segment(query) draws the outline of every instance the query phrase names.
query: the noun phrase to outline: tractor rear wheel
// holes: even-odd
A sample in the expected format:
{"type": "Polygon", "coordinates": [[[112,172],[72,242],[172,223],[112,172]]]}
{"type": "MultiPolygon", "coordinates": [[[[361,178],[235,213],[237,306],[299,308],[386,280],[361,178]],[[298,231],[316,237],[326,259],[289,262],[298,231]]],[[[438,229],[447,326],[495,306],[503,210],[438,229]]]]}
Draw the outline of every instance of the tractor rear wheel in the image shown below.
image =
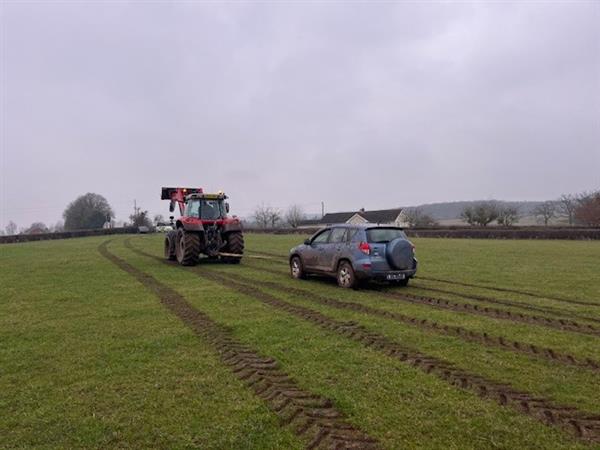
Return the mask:
{"type": "Polygon", "coordinates": [[[187,232],[182,228],[177,229],[176,256],[177,260],[181,265],[188,266],[192,266],[197,264],[199,260],[200,248],[200,238],[198,233],[191,232],[187,232]]]}
{"type": "Polygon", "coordinates": [[[164,244],[164,255],[166,259],[172,261],[176,260],[176,239],[177,233],[173,230],[167,233],[165,237],[164,244]]]}
{"type": "MultiPolygon", "coordinates": [[[[232,232],[227,235],[227,244],[224,250],[226,253],[237,254],[242,255],[244,250],[244,240],[242,232],[232,232]]],[[[239,264],[241,260],[241,257],[226,256],[222,258],[224,262],[232,264],[239,264]]]]}

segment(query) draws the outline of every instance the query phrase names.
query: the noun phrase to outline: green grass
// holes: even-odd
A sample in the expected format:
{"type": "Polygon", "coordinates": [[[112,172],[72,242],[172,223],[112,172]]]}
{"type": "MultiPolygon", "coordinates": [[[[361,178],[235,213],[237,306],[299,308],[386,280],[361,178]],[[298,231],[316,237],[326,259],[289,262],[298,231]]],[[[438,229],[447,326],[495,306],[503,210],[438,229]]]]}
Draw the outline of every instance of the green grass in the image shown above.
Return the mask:
{"type": "MultiPolygon", "coordinates": [[[[156,295],[98,254],[97,247],[106,238],[88,238],[0,246],[1,297],[0,309],[0,447],[81,448],[131,447],[136,448],[299,448],[306,445],[224,366],[212,349],[163,307],[156,295]]],[[[123,245],[124,236],[116,236],[108,250],[182,294],[194,306],[228,328],[236,338],[264,355],[274,357],[302,388],[330,398],[354,425],[380,441],[385,448],[574,448],[587,446],[560,430],[544,425],[528,416],[479,397],[350,340],[260,303],[257,299],[198,277],[193,270],[170,266],[132,252],[123,245]]],[[[415,239],[422,275],[491,286],[503,286],[539,294],[600,303],[600,242],[415,239]]],[[[404,345],[449,361],[469,371],[589,412],[600,414],[600,375],[589,370],[574,368],[463,341],[385,319],[318,305],[302,296],[263,289],[278,298],[319,311],[333,318],[355,321],[404,345]]],[[[243,276],[260,288],[263,279],[348,301],[508,337],[600,361],[600,338],[394,301],[370,291],[343,291],[331,283],[320,279],[299,282],[288,278],[284,260],[248,260],[240,266],[202,266],[206,270],[243,276]],[[281,270],[281,275],[264,273],[259,267],[281,270]]],[[[600,318],[600,308],[576,305],[555,300],[417,280],[414,285],[439,286],[458,292],[475,293],[600,318]]],[[[303,240],[301,236],[248,235],[247,249],[285,255],[291,246],[303,240]]],[[[161,236],[131,237],[133,246],[160,256],[162,249],[161,236]]],[[[406,292],[425,293],[414,286],[406,292]]],[[[447,294],[458,301],[471,301],[447,294]]]]}
{"type": "Polygon", "coordinates": [[[135,447],[144,448],[300,448],[300,444],[290,431],[280,427],[275,416],[221,364],[215,354],[164,308],[138,283],[98,254],[95,247],[104,239],[87,238],[53,242],[1,246],[2,299],[0,306],[0,447],[79,448],[135,447]]]}

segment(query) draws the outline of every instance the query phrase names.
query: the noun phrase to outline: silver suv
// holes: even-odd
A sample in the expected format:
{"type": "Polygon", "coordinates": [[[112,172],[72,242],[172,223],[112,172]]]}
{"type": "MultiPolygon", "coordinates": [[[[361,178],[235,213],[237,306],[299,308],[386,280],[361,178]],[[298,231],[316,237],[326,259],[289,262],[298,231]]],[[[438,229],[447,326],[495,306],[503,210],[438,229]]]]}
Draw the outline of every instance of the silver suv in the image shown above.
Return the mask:
{"type": "Polygon", "coordinates": [[[417,269],[417,261],[413,254],[415,248],[401,228],[390,226],[368,224],[360,225],[339,224],[330,226],[320,230],[304,243],[291,249],[289,257],[290,268],[292,277],[298,279],[304,278],[309,274],[318,274],[336,276],[339,287],[354,288],[362,281],[372,279],[390,282],[406,286],[410,278],[414,277],[417,269]]]}

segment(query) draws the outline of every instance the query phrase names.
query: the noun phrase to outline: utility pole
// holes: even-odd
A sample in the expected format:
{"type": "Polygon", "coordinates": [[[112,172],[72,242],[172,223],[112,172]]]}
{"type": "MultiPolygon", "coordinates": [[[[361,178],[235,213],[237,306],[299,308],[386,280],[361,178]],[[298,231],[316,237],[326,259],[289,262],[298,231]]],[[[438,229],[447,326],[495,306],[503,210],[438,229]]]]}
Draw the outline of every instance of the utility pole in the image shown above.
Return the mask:
{"type": "Polygon", "coordinates": [[[321,201],[322,217],[323,218],[325,214],[324,213],[324,203],[325,202],[321,201]]]}
{"type": "Polygon", "coordinates": [[[137,207],[137,203],[135,198],[134,200],[134,213],[132,222],[133,226],[136,222],[137,221],[139,208],[137,207]]]}

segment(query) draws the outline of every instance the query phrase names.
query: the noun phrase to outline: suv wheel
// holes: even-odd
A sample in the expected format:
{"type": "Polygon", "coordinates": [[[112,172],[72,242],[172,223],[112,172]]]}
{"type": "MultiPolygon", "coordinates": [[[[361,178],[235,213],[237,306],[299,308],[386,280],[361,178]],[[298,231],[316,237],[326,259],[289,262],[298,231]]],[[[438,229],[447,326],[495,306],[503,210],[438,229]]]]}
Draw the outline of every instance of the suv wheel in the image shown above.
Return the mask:
{"type": "Polygon", "coordinates": [[[347,288],[353,288],[357,285],[355,274],[353,269],[350,263],[346,261],[344,261],[339,264],[337,275],[337,282],[340,287],[347,288]]]}
{"type": "Polygon", "coordinates": [[[296,279],[303,279],[306,277],[301,260],[298,256],[294,256],[291,260],[290,262],[290,266],[291,276],[296,279]]]}

